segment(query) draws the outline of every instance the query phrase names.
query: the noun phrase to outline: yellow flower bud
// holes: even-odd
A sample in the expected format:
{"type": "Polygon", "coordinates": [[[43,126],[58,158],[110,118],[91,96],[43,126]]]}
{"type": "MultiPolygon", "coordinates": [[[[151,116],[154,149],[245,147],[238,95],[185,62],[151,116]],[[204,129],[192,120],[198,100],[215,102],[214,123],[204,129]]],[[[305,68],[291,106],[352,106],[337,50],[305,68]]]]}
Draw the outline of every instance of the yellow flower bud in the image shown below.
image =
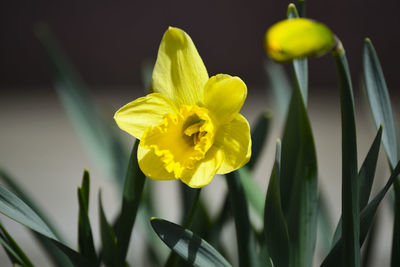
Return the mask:
{"type": "Polygon", "coordinates": [[[270,27],[265,36],[265,48],[269,56],[276,61],[285,62],[297,58],[303,58],[321,55],[330,51],[333,47],[335,43],[335,39],[334,35],[328,27],[318,22],[303,18],[296,18],[288,20],[284,20],[277,23],[270,27]]]}

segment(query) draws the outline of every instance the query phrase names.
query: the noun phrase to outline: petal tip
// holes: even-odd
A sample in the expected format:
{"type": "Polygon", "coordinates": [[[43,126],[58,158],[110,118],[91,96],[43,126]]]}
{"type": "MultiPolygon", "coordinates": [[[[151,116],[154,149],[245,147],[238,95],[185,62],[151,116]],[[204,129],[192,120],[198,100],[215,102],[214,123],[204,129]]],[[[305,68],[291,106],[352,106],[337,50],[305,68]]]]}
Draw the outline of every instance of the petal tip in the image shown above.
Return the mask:
{"type": "Polygon", "coordinates": [[[166,32],[165,33],[164,38],[168,38],[171,41],[173,41],[177,43],[184,44],[185,42],[185,32],[182,30],[176,27],[169,26],[166,32]]]}
{"type": "Polygon", "coordinates": [[[213,174],[212,178],[207,180],[207,181],[200,183],[195,183],[189,180],[189,181],[184,180],[186,179],[181,179],[182,182],[191,188],[198,189],[206,186],[211,183],[212,180],[214,176],[213,174]]]}

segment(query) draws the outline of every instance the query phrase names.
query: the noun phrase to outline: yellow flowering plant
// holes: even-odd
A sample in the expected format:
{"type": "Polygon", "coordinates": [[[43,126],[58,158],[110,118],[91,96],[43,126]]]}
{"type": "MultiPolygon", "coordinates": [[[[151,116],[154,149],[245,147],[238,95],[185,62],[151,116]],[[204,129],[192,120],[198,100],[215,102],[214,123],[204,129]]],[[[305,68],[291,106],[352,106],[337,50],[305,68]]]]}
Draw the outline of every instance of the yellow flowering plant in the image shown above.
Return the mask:
{"type": "MultiPolygon", "coordinates": [[[[260,152],[267,139],[271,114],[268,110],[256,120],[250,134],[249,122],[239,113],[247,96],[247,86],[240,78],[221,73],[210,78],[190,36],[179,28],[169,27],[162,38],[152,76],[150,93],[125,105],[115,113],[114,118],[119,127],[137,139],[132,148],[129,161],[124,149],[127,145],[121,139],[117,127],[110,127],[97,111],[84,85],[52,38],[48,28],[41,26],[37,34],[54,68],[57,91],[71,120],[79,133],[84,137],[83,142],[98,161],[98,167],[111,176],[121,201],[119,211],[113,221],[107,218],[99,191],[99,233],[96,237],[92,231],[92,221],[89,215],[90,175],[88,170],[84,170],[82,182],[77,191],[79,209],[78,214],[77,249],[71,246],[43,211],[15,181],[13,177],[0,166],[0,179],[8,188],[0,184],[0,213],[28,227],[55,266],[68,267],[117,267],[133,265],[138,266],[208,266],[231,267],[231,261],[241,267],[362,267],[369,265],[375,238],[374,215],[386,194],[393,186],[395,195],[391,259],[391,266],[400,266],[400,168],[396,129],[388,91],[381,66],[371,41],[366,38],[363,53],[364,78],[368,101],[377,127],[377,133],[359,170],[352,81],[343,45],[326,25],[304,17],[304,0],[300,0],[295,4],[289,4],[287,18],[271,26],[265,33],[264,47],[274,67],[268,69],[270,80],[277,90],[284,90],[286,84],[293,84],[290,93],[277,96],[274,101],[288,105],[281,139],[277,139],[275,159],[267,159],[273,166],[266,191],[252,178],[255,163],[265,163],[260,152]],[[308,58],[321,55],[331,52],[337,66],[340,96],[342,138],[342,212],[335,229],[324,200],[325,194],[318,185],[318,162],[312,127],[307,108],[308,96],[308,58]],[[155,217],[160,211],[153,201],[152,189],[161,183],[149,181],[146,177],[156,180],[179,180],[182,219],[179,224],[155,217]],[[215,174],[225,174],[227,188],[216,187],[223,203],[212,217],[205,199],[200,199],[200,189],[211,182],[215,174]],[[391,174],[384,187],[372,198],[371,194],[381,143],[386,151],[391,174]],[[294,81],[285,80],[284,67],[273,62],[292,63],[294,81]],[[129,254],[130,242],[136,251],[144,251],[142,255],[129,254]],[[233,216],[236,233],[227,227],[233,216]],[[160,242],[154,235],[154,231],[167,246],[160,246],[160,242]],[[221,233],[228,233],[228,242],[224,242],[221,233]],[[139,237],[136,243],[131,242],[131,237],[139,237]],[[231,245],[236,237],[236,247],[231,245]]],[[[34,263],[0,222],[0,242],[13,265],[32,267],[34,263]]],[[[262,39],[258,45],[262,50],[262,39]]]]}
{"type": "Polygon", "coordinates": [[[138,151],[138,160],[140,168],[147,177],[157,180],[172,180],[179,179],[190,187],[199,188],[210,183],[215,174],[223,174],[231,172],[241,167],[249,161],[251,153],[251,141],[248,121],[239,112],[247,96],[247,89],[245,83],[239,78],[224,74],[220,74],[210,77],[196,48],[188,34],[179,28],[169,27],[162,39],[152,76],[152,93],[127,104],[117,111],[114,117],[120,128],[140,140],[138,151]]]}

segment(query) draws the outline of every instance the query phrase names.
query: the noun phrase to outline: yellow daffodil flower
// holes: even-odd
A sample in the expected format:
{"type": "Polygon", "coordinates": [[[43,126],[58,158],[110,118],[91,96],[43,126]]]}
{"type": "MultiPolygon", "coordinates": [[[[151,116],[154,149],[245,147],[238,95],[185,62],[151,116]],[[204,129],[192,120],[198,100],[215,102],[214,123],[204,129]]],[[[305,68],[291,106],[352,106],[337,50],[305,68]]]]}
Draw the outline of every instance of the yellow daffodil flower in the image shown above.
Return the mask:
{"type": "Polygon", "coordinates": [[[215,174],[225,174],[241,167],[249,161],[251,153],[251,142],[249,125],[247,121],[239,112],[247,95],[247,88],[244,82],[239,78],[224,74],[219,74],[210,78],[199,54],[189,35],[177,28],[169,27],[164,35],[159,48],[157,60],[152,75],[152,85],[153,93],[129,103],[117,111],[114,117],[119,127],[140,140],[137,154],[140,168],[147,177],[158,180],[169,180],[180,179],[189,186],[195,188],[202,187],[210,183],[215,174]]]}

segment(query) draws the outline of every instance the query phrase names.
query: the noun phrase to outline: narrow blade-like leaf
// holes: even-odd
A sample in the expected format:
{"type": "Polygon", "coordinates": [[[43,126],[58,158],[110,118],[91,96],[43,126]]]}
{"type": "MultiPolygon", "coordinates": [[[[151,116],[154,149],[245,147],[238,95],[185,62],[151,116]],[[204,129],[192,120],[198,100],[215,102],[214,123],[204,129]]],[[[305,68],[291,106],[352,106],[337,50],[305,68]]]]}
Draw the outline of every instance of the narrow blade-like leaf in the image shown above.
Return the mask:
{"type": "Polygon", "coordinates": [[[111,127],[102,118],[96,108],[88,89],[57,43],[48,26],[44,24],[39,24],[36,29],[36,34],[43,46],[52,68],[55,86],[66,111],[78,135],[81,139],[83,146],[86,148],[90,155],[109,176],[114,178],[117,184],[122,188],[122,183],[126,168],[126,161],[127,157],[120,141],[111,127]]]}
{"type": "Polygon", "coordinates": [[[0,243],[7,255],[13,266],[33,266],[31,265],[27,265],[21,258],[15,250],[14,252],[14,250],[7,241],[1,234],[0,237],[0,243]]]}
{"type": "Polygon", "coordinates": [[[361,167],[358,175],[359,185],[360,198],[359,205],[361,211],[367,204],[370,196],[376,169],[381,141],[382,137],[382,127],[379,127],[379,129],[368,153],[361,167]]]}
{"type": "Polygon", "coordinates": [[[305,11],[306,9],[305,0],[298,0],[296,4],[297,9],[300,17],[305,17],[305,11]]]}
{"type": "MultiPolygon", "coordinates": [[[[72,263],[74,267],[95,267],[98,266],[94,264],[88,260],[81,254],[77,252],[69,247],[55,240],[51,240],[64,254],[68,256],[69,259],[72,263]]],[[[48,239],[50,238],[46,237],[44,238],[48,239]]]]}
{"type": "Polygon", "coordinates": [[[259,218],[263,218],[264,210],[265,198],[265,194],[258,183],[257,182],[252,176],[249,170],[246,166],[245,166],[236,171],[238,175],[239,175],[241,184],[242,184],[243,188],[246,198],[251,206],[252,207],[253,207],[259,217],[259,218]]]}
{"type": "Polygon", "coordinates": [[[140,141],[136,140],[132,150],[124,185],[122,203],[122,208],[121,213],[119,217],[118,222],[116,229],[116,235],[118,251],[118,257],[117,255],[120,267],[124,263],[127,253],[131,236],[139,206],[142,199],[142,195],[146,177],[139,168],[137,158],[137,151],[139,142],[140,141]]]}
{"type": "MultiPolygon", "coordinates": [[[[366,239],[368,232],[373,222],[373,219],[379,205],[386,194],[390,187],[394,182],[396,178],[400,173],[400,164],[398,163],[395,169],[388,180],[386,184],[379,192],[369,203],[362,211],[360,217],[360,237],[358,245],[361,247],[366,239]]],[[[332,267],[341,266],[342,262],[343,252],[343,242],[345,242],[342,236],[340,236],[339,239],[326,257],[320,267],[332,267]]]]}
{"type": "Polygon", "coordinates": [[[369,231],[368,236],[366,240],[366,243],[362,252],[361,261],[361,266],[364,267],[372,267],[372,260],[375,255],[376,247],[377,243],[378,245],[377,238],[377,232],[379,219],[380,218],[376,217],[373,222],[369,231]]]}
{"type": "Polygon", "coordinates": [[[264,227],[264,232],[267,244],[268,251],[275,267],[285,267],[289,266],[289,260],[290,256],[288,230],[281,206],[280,188],[280,169],[281,147],[279,139],[276,146],[276,157],[274,166],[272,171],[265,202],[264,227]]]}
{"type": "MultiPolygon", "coordinates": [[[[374,178],[379,152],[381,142],[382,132],[382,128],[380,127],[376,136],[370,148],[358,174],[360,198],[359,205],[361,211],[367,204],[370,196],[374,178]]],[[[332,244],[336,243],[342,234],[342,218],[340,218],[339,222],[336,228],[333,239],[332,244]]]]}
{"type": "Polygon", "coordinates": [[[291,95],[291,84],[283,66],[271,60],[267,60],[264,65],[264,67],[269,85],[272,91],[273,97],[273,101],[272,101],[276,117],[281,121],[286,117],[291,95]]]}
{"type": "Polygon", "coordinates": [[[237,171],[226,174],[226,179],[228,186],[229,196],[234,217],[235,221],[239,260],[239,267],[255,266],[254,267],[258,266],[258,258],[256,254],[255,237],[250,224],[248,210],[248,206],[245,193],[242,185],[240,179],[239,175],[237,171]]]}
{"type": "Polygon", "coordinates": [[[329,251],[331,247],[331,239],[333,231],[333,226],[330,211],[327,204],[326,196],[323,191],[320,187],[320,191],[318,201],[318,227],[317,240],[317,244],[319,244],[319,250],[321,254],[327,254],[329,251]]]}
{"type": "Polygon", "coordinates": [[[341,110],[342,132],[342,218],[343,238],[344,242],[343,251],[343,267],[360,267],[359,229],[360,225],[359,204],[359,190],[357,172],[357,150],[356,131],[354,109],[354,99],[351,78],[346,56],[343,48],[340,44],[333,54],[337,67],[339,82],[341,110]]]}
{"type": "MultiPolygon", "coordinates": [[[[391,168],[392,168],[398,160],[398,146],[395,127],[390,99],[382,68],[375,50],[370,40],[366,39],[364,44],[363,57],[364,76],[368,99],[373,116],[377,127],[382,124],[383,128],[383,135],[382,140],[391,168]]],[[[395,195],[393,236],[392,251],[391,266],[400,266],[400,256],[398,252],[400,249],[400,227],[400,182],[398,178],[394,184],[394,189],[395,195]]]]}
{"type": "Polygon", "coordinates": [[[61,235],[60,235],[58,229],[57,231],[56,227],[48,217],[38,205],[32,198],[22,187],[22,186],[17,183],[15,178],[13,177],[7,172],[4,169],[0,168],[0,179],[5,182],[8,187],[24,202],[36,213],[37,213],[40,218],[42,218],[42,219],[55,235],[58,239],[62,241],[61,235]]]}
{"type": "Polygon", "coordinates": [[[38,215],[27,205],[20,199],[15,195],[7,189],[4,186],[0,185],[0,213],[1,213],[16,221],[37,232],[52,239],[57,240],[57,239],[53,233],[38,215]]]}
{"type": "Polygon", "coordinates": [[[254,168],[254,166],[259,159],[263,148],[268,136],[269,129],[271,121],[271,116],[272,118],[271,112],[267,111],[259,115],[254,126],[251,134],[252,146],[252,154],[250,160],[246,165],[250,170],[254,168]]]}
{"type": "MultiPolygon", "coordinates": [[[[41,235],[41,236],[49,241],[53,242],[58,248],[62,250],[75,265],[80,267],[89,266],[93,265],[88,261],[83,256],[62,243],[56,238],[54,234],[44,222],[30,207],[14,194],[1,185],[0,186],[0,213],[1,213],[41,235]]],[[[68,266],[68,263],[65,264],[68,266]]]]}
{"type": "MultiPolygon", "coordinates": [[[[296,82],[297,82],[299,87],[302,94],[303,100],[306,106],[307,106],[308,96],[308,62],[307,58],[303,58],[305,59],[294,59],[293,62],[293,66],[296,82]]],[[[287,14],[288,19],[296,18],[300,17],[295,5],[293,4],[289,4],[287,14]]]]}
{"type": "Polygon", "coordinates": [[[281,200],[282,210],[287,223],[290,243],[290,265],[293,266],[307,267],[312,265],[316,239],[318,207],[317,161],[313,136],[311,126],[299,87],[295,85],[290,104],[282,141],[282,146],[280,188],[281,200]]]}
{"type": "Polygon", "coordinates": [[[399,177],[397,177],[395,183],[394,181],[395,202],[394,207],[395,209],[393,231],[392,242],[391,263],[391,267],[396,267],[400,265],[400,253],[399,255],[400,247],[400,237],[399,239],[400,233],[400,184],[399,177]]]}
{"type": "Polygon", "coordinates": [[[151,218],[151,224],[154,230],[163,242],[176,253],[190,264],[194,266],[213,266],[226,267],[231,266],[214,248],[205,241],[190,231],[181,227],[180,226],[165,220],[157,218],[151,218]]]}
{"type": "MultiPolygon", "coordinates": [[[[38,214],[57,238],[59,240],[63,241],[63,239],[58,231],[55,226],[48,217],[38,205],[21,186],[17,183],[15,178],[11,177],[6,171],[0,168],[0,179],[5,182],[12,191],[34,211],[38,214]]],[[[32,230],[34,237],[38,240],[39,244],[43,247],[43,251],[47,254],[54,264],[58,266],[68,267],[71,266],[68,259],[60,249],[52,242],[48,239],[39,234],[32,230]]]]}
{"type": "Polygon", "coordinates": [[[81,187],[78,188],[79,216],[78,221],[78,237],[79,250],[82,255],[89,259],[94,263],[98,262],[97,261],[97,256],[94,244],[91,226],[88,214],[89,204],[90,182],[89,174],[88,170],[85,170],[84,173],[81,187]]]}
{"type": "MultiPolygon", "coordinates": [[[[183,201],[188,202],[182,205],[183,210],[182,223],[181,223],[183,228],[191,228],[192,224],[196,211],[200,203],[200,196],[201,188],[196,188],[194,189],[189,187],[182,183],[181,182],[180,187],[183,201]]],[[[165,263],[165,267],[171,267],[178,266],[179,259],[176,253],[175,254],[172,250],[165,263]]]]}
{"type": "Polygon", "coordinates": [[[6,251],[9,256],[10,260],[14,263],[20,264],[23,266],[29,267],[33,267],[33,264],[16,242],[7,231],[1,223],[0,224],[0,241],[3,247],[6,251]]]}
{"type": "Polygon", "coordinates": [[[365,85],[370,106],[377,129],[381,124],[383,128],[382,141],[383,144],[392,167],[398,162],[398,148],[395,127],[390,99],[386,83],[380,63],[374,48],[370,40],[366,38],[363,53],[363,64],[365,85]]]}
{"type": "Polygon", "coordinates": [[[101,257],[104,262],[106,266],[117,266],[116,263],[118,260],[116,256],[117,254],[117,243],[116,238],[114,232],[112,228],[108,222],[103,208],[101,197],[101,192],[99,192],[99,197],[100,221],[100,229],[101,233],[100,233],[102,244],[101,257]]]}

